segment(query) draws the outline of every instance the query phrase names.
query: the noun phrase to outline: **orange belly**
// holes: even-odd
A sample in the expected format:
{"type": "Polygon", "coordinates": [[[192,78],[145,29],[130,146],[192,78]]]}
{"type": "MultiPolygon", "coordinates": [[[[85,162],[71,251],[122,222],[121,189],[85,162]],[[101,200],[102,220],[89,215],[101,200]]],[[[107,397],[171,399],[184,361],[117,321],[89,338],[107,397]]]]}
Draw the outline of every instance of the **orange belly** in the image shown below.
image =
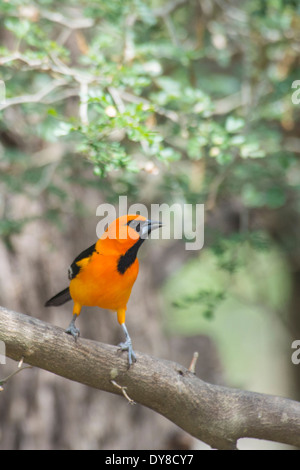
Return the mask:
{"type": "Polygon", "coordinates": [[[120,274],[117,269],[118,257],[110,255],[106,256],[102,254],[95,254],[86,266],[82,266],[80,271],[74,279],[70,283],[70,294],[74,302],[83,306],[97,306],[101,308],[108,309],[116,311],[121,309],[125,309],[130,296],[133,285],[137,277],[139,268],[137,259],[126,271],[124,274],[120,274]]]}

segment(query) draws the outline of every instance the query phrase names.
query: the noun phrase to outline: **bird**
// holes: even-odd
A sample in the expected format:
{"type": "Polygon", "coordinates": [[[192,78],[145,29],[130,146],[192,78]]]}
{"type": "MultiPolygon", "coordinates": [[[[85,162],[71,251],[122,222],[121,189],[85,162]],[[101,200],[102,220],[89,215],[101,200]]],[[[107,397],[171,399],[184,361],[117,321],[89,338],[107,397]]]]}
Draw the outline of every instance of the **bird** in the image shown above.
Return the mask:
{"type": "Polygon", "coordinates": [[[126,340],[119,345],[122,351],[128,351],[128,362],[129,368],[136,359],[136,355],[132,346],[132,341],[125,323],[127,304],[131,294],[132,288],[137,278],[139,270],[139,262],[137,256],[139,249],[152,230],[162,227],[161,222],[152,221],[138,214],[128,214],[120,217],[110,224],[96,243],[83,251],[75,258],[68,270],[69,286],[51,298],[45,303],[46,307],[62,305],[73,299],[73,314],[71,322],[65,332],[73,336],[76,342],[80,334],[80,330],[76,327],[75,322],[81,312],[82,306],[95,306],[117,312],[117,319],[123,330],[126,340]]]}

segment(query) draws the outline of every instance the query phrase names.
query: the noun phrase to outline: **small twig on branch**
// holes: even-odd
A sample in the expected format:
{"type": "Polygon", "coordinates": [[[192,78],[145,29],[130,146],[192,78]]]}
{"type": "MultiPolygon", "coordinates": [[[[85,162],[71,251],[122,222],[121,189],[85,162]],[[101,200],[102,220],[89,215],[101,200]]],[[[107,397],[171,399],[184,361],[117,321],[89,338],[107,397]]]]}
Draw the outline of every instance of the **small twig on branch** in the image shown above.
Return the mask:
{"type": "Polygon", "coordinates": [[[210,185],[207,200],[205,204],[205,208],[206,212],[210,212],[211,211],[215,208],[219,191],[219,189],[230,173],[232,168],[232,164],[229,164],[226,169],[215,177],[212,181],[210,185]]]}
{"type": "Polygon", "coordinates": [[[131,399],[128,395],[126,391],[127,387],[121,386],[118,384],[113,380],[111,380],[111,383],[116,387],[121,390],[124,397],[128,400],[129,404],[133,405],[136,404],[134,400],[131,399]]]}
{"type": "Polygon", "coordinates": [[[112,87],[108,87],[108,91],[110,94],[119,112],[119,113],[123,114],[124,113],[126,109],[123,101],[119,92],[116,88],[112,87]]]}
{"type": "Polygon", "coordinates": [[[173,23],[172,19],[170,15],[167,15],[163,17],[163,18],[165,25],[169,33],[170,38],[172,42],[175,47],[180,47],[180,42],[178,37],[177,36],[176,28],[175,27],[173,23]]]}
{"type": "Polygon", "coordinates": [[[89,28],[93,27],[95,23],[94,19],[90,18],[84,17],[75,18],[67,17],[58,12],[49,11],[45,10],[43,10],[39,13],[41,13],[41,17],[53,22],[60,24],[67,27],[68,28],[73,30],[80,29],[89,28]]]}
{"type": "Polygon", "coordinates": [[[134,59],[135,55],[135,46],[133,32],[134,25],[138,18],[138,16],[134,13],[132,13],[128,15],[127,16],[124,23],[125,28],[124,31],[124,38],[123,57],[123,61],[124,63],[128,63],[132,61],[134,59]]]}
{"type": "Polygon", "coordinates": [[[88,113],[88,84],[86,81],[82,80],[80,83],[80,97],[79,110],[79,114],[81,122],[84,126],[89,124],[88,113]]]}
{"type": "MultiPolygon", "coordinates": [[[[119,91],[120,96],[123,100],[128,102],[140,104],[141,103],[145,105],[145,109],[149,109],[152,105],[148,100],[142,97],[140,97],[126,91],[120,90],[119,91]]],[[[172,110],[167,109],[157,106],[155,106],[154,112],[158,114],[159,115],[163,116],[176,123],[180,122],[180,118],[178,113],[172,110]]]]}
{"type": "Polygon", "coordinates": [[[23,367],[22,366],[24,361],[24,357],[23,355],[18,364],[18,367],[19,369],[23,367]]]}
{"type": "Polygon", "coordinates": [[[194,374],[195,374],[195,370],[197,361],[199,356],[199,353],[198,352],[194,352],[193,357],[192,359],[189,367],[188,370],[194,374]]]}
{"type": "Polygon", "coordinates": [[[41,8],[33,4],[31,5],[23,5],[21,4],[20,8],[14,10],[10,12],[10,15],[22,19],[26,18],[32,21],[36,21],[43,18],[66,27],[72,30],[90,28],[94,26],[95,22],[94,18],[86,17],[76,17],[66,16],[57,11],[52,11],[41,8]]]}
{"type": "Polygon", "coordinates": [[[13,372],[8,376],[3,379],[0,379],[0,391],[3,391],[3,385],[8,382],[7,381],[20,372],[26,369],[29,369],[33,367],[31,365],[27,365],[23,367],[22,368],[22,363],[20,367],[20,364],[21,362],[23,358],[22,358],[18,365],[18,369],[13,372]]]}
{"type": "Polygon", "coordinates": [[[44,97],[48,95],[57,88],[65,85],[68,83],[64,80],[55,80],[36,93],[31,95],[23,95],[12,98],[6,99],[4,103],[0,105],[0,111],[14,105],[26,103],[37,103],[41,101],[44,97]]]}

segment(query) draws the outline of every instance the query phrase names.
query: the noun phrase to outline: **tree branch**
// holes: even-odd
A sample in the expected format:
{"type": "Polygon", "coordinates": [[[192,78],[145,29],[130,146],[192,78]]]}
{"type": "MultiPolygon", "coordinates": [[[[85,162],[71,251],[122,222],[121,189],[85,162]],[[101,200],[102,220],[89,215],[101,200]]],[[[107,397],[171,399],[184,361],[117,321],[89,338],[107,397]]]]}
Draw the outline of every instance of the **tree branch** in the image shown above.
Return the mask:
{"type": "Polygon", "coordinates": [[[50,83],[42,89],[36,93],[31,95],[23,95],[11,98],[6,99],[4,103],[0,105],[0,111],[14,105],[25,103],[37,103],[41,101],[44,97],[48,95],[57,88],[66,85],[67,83],[66,81],[61,79],[62,80],[55,80],[50,83]]]}
{"type": "Polygon", "coordinates": [[[137,362],[128,371],[126,354],[120,354],[116,347],[81,338],[76,342],[61,329],[35,318],[0,307],[0,340],[5,342],[7,356],[18,361],[23,357],[26,363],[46,370],[74,381],[115,394],[123,394],[126,389],[131,400],[146,406],[161,414],[197,438],[218,449],[234,449],[239,438],[247,437],[271,440],[300,447],[300,403],[280,397],[228,388],[205,383],[187,369],[173,362],[155,358],[141,353],[137,353],[137,362]]]}
{"type": "Polygon", "coordinates": [[[58,12],[49,11],[45,10],[40,11],[42,19],[43,18],[45,18],[53,22],[58,23],[70,29],[74,30],[79,29],[90,28],[94,26],[95,24],[95,20],[91,18],[83,17],[75,18],[67,17],[58,12]]]}
{"type": "Polygon", "coordinates": [[[159,17],[165,17],[171,14],[176,10],[184,5],[189,3],[189,0],[171,0],[163,6],[153,10],[154,16],[159,17]]]}

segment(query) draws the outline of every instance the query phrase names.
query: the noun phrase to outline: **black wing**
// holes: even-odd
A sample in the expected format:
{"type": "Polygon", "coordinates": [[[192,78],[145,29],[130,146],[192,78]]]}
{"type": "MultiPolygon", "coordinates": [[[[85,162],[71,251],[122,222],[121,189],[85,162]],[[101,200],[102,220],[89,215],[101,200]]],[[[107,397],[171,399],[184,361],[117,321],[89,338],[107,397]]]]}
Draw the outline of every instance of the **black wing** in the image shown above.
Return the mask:
{"type": "Polygon", "coordinates": [[[77,275],[79,272],[81,268],[77,265],[77,261],[78,262],[85,258],[91,257],[92,255],[96,250],[96,243],[91,246],[78,255],[74,260],[70,266],[68,270],[68,276],[70,280],[74,279],[77,275]]]}

